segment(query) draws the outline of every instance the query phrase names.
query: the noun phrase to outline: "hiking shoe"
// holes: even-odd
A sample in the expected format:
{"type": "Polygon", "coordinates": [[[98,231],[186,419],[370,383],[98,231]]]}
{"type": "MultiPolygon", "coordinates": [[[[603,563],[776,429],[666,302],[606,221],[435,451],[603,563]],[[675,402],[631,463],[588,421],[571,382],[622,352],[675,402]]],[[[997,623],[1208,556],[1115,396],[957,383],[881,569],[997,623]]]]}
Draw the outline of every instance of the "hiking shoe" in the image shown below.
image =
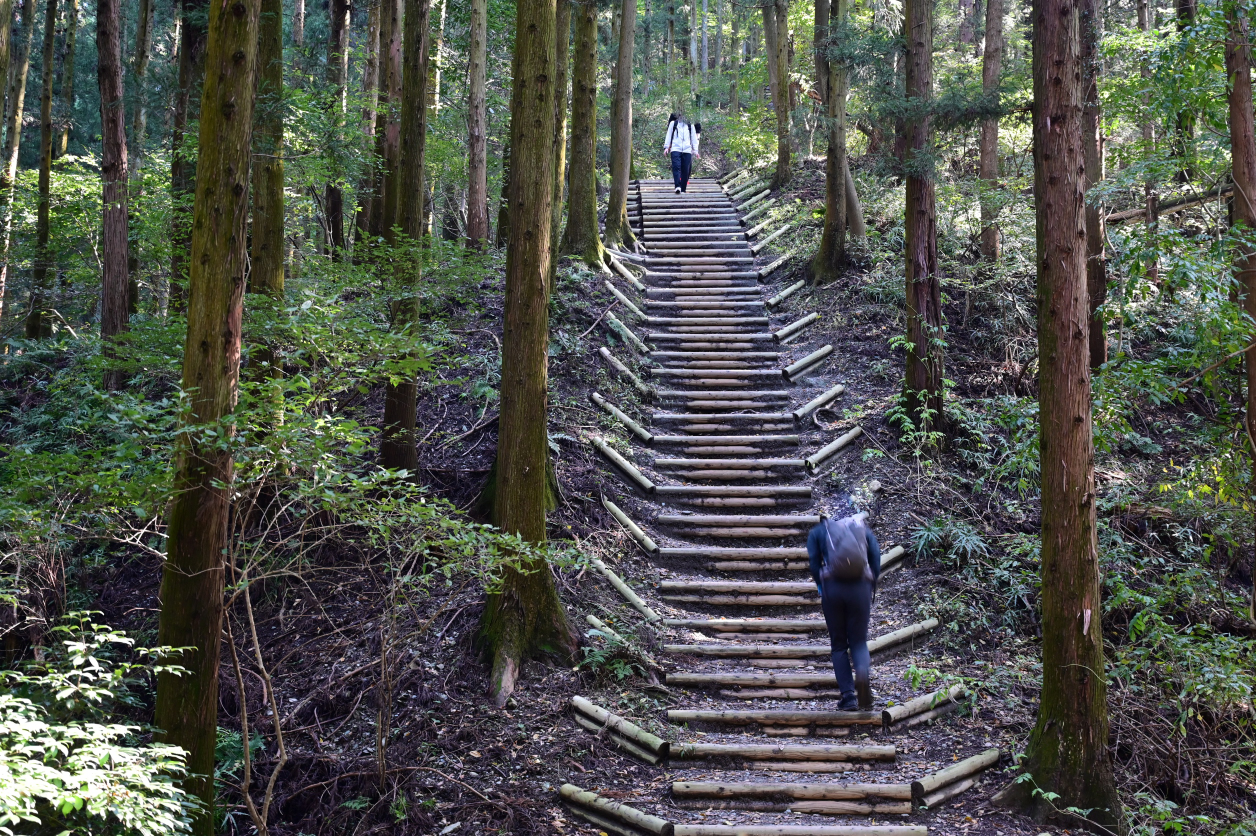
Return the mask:
{"type": "Polygon", "coordinates": [[[856,680],[856,688],[858,696],[858,708],[863,711],[870,711],[873,707],[873,697],[870,684],[870,680],[866,678],[860,678],[856,680]]]}
{"type": "Polygon", "coordinates": [[[682,190],[681,189],[680,187],[675,187],[675,192],[676,194],[680,194],[682,190]]]}
{"type": "Polygon", "coordinates": [[[838,706],[838,711],[856,711],[858,708],[858,703],[855,695],[849,695],[842,698],[838,706]]]}

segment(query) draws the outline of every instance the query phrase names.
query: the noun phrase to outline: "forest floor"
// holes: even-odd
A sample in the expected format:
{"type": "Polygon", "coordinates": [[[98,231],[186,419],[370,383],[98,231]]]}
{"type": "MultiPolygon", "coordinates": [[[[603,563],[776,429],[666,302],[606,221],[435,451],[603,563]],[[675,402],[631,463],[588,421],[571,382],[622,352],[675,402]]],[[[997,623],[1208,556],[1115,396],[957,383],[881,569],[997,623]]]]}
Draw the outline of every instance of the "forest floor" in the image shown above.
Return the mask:
{"type": "MultiPolygon", "coordinates": [[[[564,262],[552,307],[550,432],[563,501],[550,518],[550,537],[572,545],[576,559],[553,570],[576,632],[585,634],[584,614],[595,614],[629,637],[630,650],[607,659],[587,637],[583,660],[541,659],[528,664],[505,711],[495,710],[485,697],[488,682],[474,642],[485,593],[454,576],[446,586],[398,603],[375,566],[343,550],[314,551],[308,573],[294,582],[258,581],[253,590],[258,641],[265,652],[289,757],[275,785],[274,834],[523,834],[595,832],[560,806],[556,790],[567,781],[615,799],[665,794],[670,772],[637,762],[570,721],[566,707],[575,693],[661,730],[663,713],[677,695],[658,683],[658,641],[587,561],[599,556],[650,596],[647,582],[661,576],[599,502],[615,477],[582,438],[612,426],[588,401],[590,391],[619,396],[627,390],[596,356],[607,334],[596,322],[614,301],[598,275],[564,262]],[[391,648],[395,658],[381,661],[381,646],[391,648]]],[[[785,310],[817,310],[823,318],[794,348],[806,351],[830,342],[836,350],[828,368],[807,384],[819,390],[843,381],[848,393],[804,431],[803,448],[859,423],[865,435],[814,480],[818,508],[829,510],[853,503],[870,512],[881,543],[911,546],[912,533],[927,522],[963,509],[991,540],[1037,532],[1037,511],[1012,490],[976,493],[951,453],[927,463],[902,444],[886,416],[897,396],[903,356],[889,342],[901,329],[901,313],[869,290],[866,269],[855,267],[834,284],[795,296],[785,310]]],[[[874,687],[879,696],[916,694],[933,681],[962,680],[978,695],[969,713],[952,715],[912,734],[913,748],[901,751],[896,769],[908,779],[991,746],[1017,753],[1034,721],[1038,672],[1033,636],[1009,644],[989,628],[1006,612],[963,613],[964,583],[952,566],[932,559],[911,560],[883,584],[873,613],[873,634],[937,615],[944,627],[914,648],[912,665],[899,655],[874,664],[874,687]]],[[[463,368],[447,368],[423,389],[419,404],[421,478],[432,492],[471,512],[492,462],[496,429],[492,371],[482,358],[497,356],[500,337],[500,279],[490,279],[456,326],[463,368]]],[[[943,808],[911,819],[938,833],[1004,836],[1070,832],[990,808],[988,799],[1012,774],[1005,761],[943,808]]],[[[155,626],[159,572],[155,559],[136,558],[95,577],[95,593],[109,623],[142,631],[155,626]]],[[[967,351],[952,338],[951,354],[971,358],[948,369],[961,390],[1017,392],[1031,385],[1018,366],[981,360],[987,349],[967,351]]],[[[270,726],[254,744],[254,792],[260,795],[277,758],[270,726]]],[[[239,683],[226,662],[221,676],[222,726],[239,732],[239,683]]],[[[822,161],[811,160],[792,188],[794,197],[811,205],[822,200],[822,161]]],[[[225,788],[240,780],[239,738],[234,752],[226,743],[220,780],[225,788]]],[[[252,828],[236,794],[226,791],[227,814],[238,833],[252,828]]],[[[770,277],[769,294],[802,277],[801,259],[770,277]]],[[[721,810],[704,819],[713,823],[757,820],[755,815],[721,810]]],[[[250,704],[269,693],[255,674],[243,683],[250,704]]],[[[697,813],[656,808],[672,820],[694,821],[697,813]]],[[[624,511],[636,519],[646,506],[624,499],[624,511]]],[[[952,322],[965,316],[960,300],[946,310],[952,322]]],[[[799,823],[830,823],[824,816],[795,816],[799,823]]],[[[1006,602],[1032,616],[1032,600],[1006,602]]],[[[241,654],[252,647],[236,636],[241,654]]]]}

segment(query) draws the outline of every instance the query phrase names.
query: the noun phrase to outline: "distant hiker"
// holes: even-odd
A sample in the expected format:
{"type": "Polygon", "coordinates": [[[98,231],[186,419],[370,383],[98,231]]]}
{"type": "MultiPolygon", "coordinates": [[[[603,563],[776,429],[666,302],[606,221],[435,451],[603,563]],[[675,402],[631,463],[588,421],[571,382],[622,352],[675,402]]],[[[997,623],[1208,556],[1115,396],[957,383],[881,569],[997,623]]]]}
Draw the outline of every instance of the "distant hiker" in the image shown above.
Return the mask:
{"type": "Polygon", "coordinates": [[[698,156],[698,138],[693,126],[683,117],[673,113],[670,117],[665,138],[664,154],[670,157],[675,193],[687,192],[693,158],[698,156]]]}
{"type": "Polygon", "coordinates": [[[831,657],[837,684],[842,694],[838,710],[869,710],[873,707],[870,680],[870,655],[867,644],[870,612],[880,568],[880,548],[876,538],[866,523],[866,513],[842,519],[825,519],[811,530],[807,542],[811,573],[821,597],[822,607],[831,641],[831,657]]]}

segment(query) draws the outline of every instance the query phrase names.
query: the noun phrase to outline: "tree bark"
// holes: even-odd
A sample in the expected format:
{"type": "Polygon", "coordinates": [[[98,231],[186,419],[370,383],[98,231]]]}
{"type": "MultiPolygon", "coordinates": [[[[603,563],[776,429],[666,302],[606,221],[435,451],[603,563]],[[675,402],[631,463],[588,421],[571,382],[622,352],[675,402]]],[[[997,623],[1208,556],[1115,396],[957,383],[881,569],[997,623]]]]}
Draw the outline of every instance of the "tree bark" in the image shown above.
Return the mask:
{"type": "Polygon", "coordinates": [[[376,127],[376,154],[379,167],[378,186],[374,194],[370,230],[374,240],[387,239],[398,220],[397,190],[401,159],[399,114],[402,92],[402,40],[403,0],[383,0],[381,19],[381,48],[380,99],[376,127]]]}
{"type": "Polygon", "coordinates": [[[698,39],[698,0],[689,0],[690,14],[689,45],[689,59],[688,64],[689,68],[690,96],[696,96],[697,89],[699,54],[698,39]]]}
{"type": "MultiPolygon", "coordinates": [[[[512,233],[507,256],[500,416],[493,505],[493,519],[501,529],[531,543],[544,543],[548,469],[547,406],[548,293],[546,283],[551,225],[553,118],[556,7],[554,0],[519,0],[517,7],[510,142],[514,161],[509,202],[512,233]]],[[[506,570],[501,590],[489,596],[481,624],[481,640],[491,662],[490,692],[497,706],[504,706],[514,687],[521,663],[545,646],[570,651],[575,645],[548,566],[540,558],[506,570]]],[[[635,9],[628,0],[624,12],[623,40],[631,42],[635,9]]],[[[627,89],[631,83],[631,49],[623,50],[621,40],[620,71],[628,70],[627,89]]]]}
{"type": "MultiPolygon", "coordinates": [[[[248,292],[265,297],[275,306],[283,303],[285,282],[284,221],[285,212],[283,144],[283,15],[282,0],[261,0],[258,36],[256,100],[254,113],[253,146],[256,163],[252,169],[252,216],[248,292]]],[[[258,345],[250,359],[250,366],[258,369],[257,377],[276,372],[277,359],[271,345],[258,345]]]]}
{"type": "Polygon", "coordinates": [[[610,169],[611,183],[606,220],[605,239],[608,244],[631,246],[636,242],[627,217],[627,197],[632,151],[632,73],[636,10],[636,0],[622,0],[622,15],[624,22],[619,40],[614,101],[615,110],[612,122],[612,156],[610,169]]]}
{"type": "MultiPolygon", "coordinates": [[[[398,188],[398,222],[401,240],[386,230],[384,239],[402,251],[393,253],[395,294],[391,302],[391,323],[393,331],[414,335],[420,325],[420,284],[422,277],[421,244],[424,233],[424,161],[427,127],[426,89],[430,59],[430,0],[406,0],[404,23],[403,68],[400,133],[402,151],[398,188]]],[[[417,473],[418,463],[415,431],[417,416],[417,378],[412,377],[386,386],[380,453],[382,467],[417,473]]]]}
{"type": "MultiPolygon", "coordinates": [[[[128,247],[127,150],[120,36],[121,0],[97,0],[96,43],[98,55],[98,82],[101,104],[102,144],[102,201],[103,211],[101,245],[102,281],[101,325],[102,352],[107,359],[115,357],[114,337],[128,329],[128,247]]],[[[121,389],[125,377],[120,369],[107,364],[103,381],[104,389],[121,389]]]]}
{"type": "MultiPolygon", "coordinates": [[[[788,0],[775,0],[774,6],[768,7],[774,14],[774,45],[776,72],[776,86],[773,97],[777,126],[777,161],[770,187],[774,190],[784,187],[791,179],[791,158],[789,72],[788,45],[789,40],[788,17],[788,0]]],[[[765,22],[769,13],[765,12],[765,22]]],[[[769,55],[770,62],[774,56],[769,55]]]]}
{"type": "Polygon", "coordinates": [[[958,25],[957,40],[959,45],[969,46],[975,43],[974,10],[976,0],[958,0],[958,25]]]}
{"type": "MultiPolygon", "coordinates": [[[[1098,84],[1102,58],[1098,49],[1103,26],[1100,0],[1081,0],[1079,7],[1082,40],[1081,53],[1084,74],[1083,87],[1082,137],[1085,171],[1084,188],[1087,192],[1104,178],[1103,140],[1098,84]]],[[[1107,296],[1104,212],[1100,205],[1087,202],[1085,210],[1087,249],[1087,285],[1090,316],[1089,329],[1089,361],[1092,369],[1097,369],[1107,361],[1107,338],[1103,316],[1099,311],[1107,296]]]]}
{"type": "Polygon", "coordinates": [[[560,253],[580,256],[588,266],[598,268],[604,263],[604,250],[599,236],[596,173],[597,119],[597,10],[595,0],[579,0],[575,13],[575,31],[574,64],[572,77],[571,158],[569,181],[569,201],[567,223],[560,246],[560,253]]]}
{"type": "MultiPolygon", "coordinates": [[[[989,262],[997,262],[1000,257],[1000,231],[997,221],[998,209],[994,194],[998,187],[999,163],[999,118],[996,116],[982,120],[979,144],[979,160],[980,200],[982,227],[980,238],[982,258],[989,262]]],[[[985,41],[982,70],[984,95],[998,102],[1004,44],[1003,29],[1004,0],[987,0],[985,41]]]]}
{"type": "Polygon", "coordinates": [[[702,80],[704,84],[707,82],[709,69],[708,15],[708,0],[702,0],[701,29],[701,58],[702,80]]]}
{"type": "MultiPolygon", "coordinates": [[[[2,89],[4,95],[0,97],[0,120],[4,118],[4,105],[7,100],[9,71],[12,50],[11,37],[13,27],[12,22],[14,5],[13,0],[0,0],[0,29],[0,84],[5,85],[2,89]]],[[[0,122],[0,138],[3,134],[4,123],[0,122]]]]}
{"type": "Polygon", "coordinates": [[[740,69],[742,62],[742,55],[739,25],[741,18],[741,12],[737,5],[733,4],[731,10],[731,22],[732,28],[730,46],[730,104],[729,113],[735,117],[740,111],[739,92],[740,69]]]}
{"type": "Polygon", "coordinates": [[[487,111],[486,100],[487,78],[486,70],[487,0],[471,0],[469,44],[468,179],[468,204],[467,237],[469,246],[479,248],[489,239],[489,221],[487,171],[487,111]]]}
{"type": "Polygon", "coordinates": [[[47,0],[43,44],[40,114],[40,154],[36,227],[36,250],[29,307],[25,323],[25,335],[27,339],[38,339],[50,336],[50,320],[47,315],[45,295],[49,292],[48,275],[50,270],[56,271],[50,250],[51,166],[54,143],[53,106],[53,86],[57,0],[47,0]]]}
{"type": "MultiPolygon", "coordinates": [[[[128,171],[131,181],[128,190],[128,213],[134,213],[136,199],[143,194],[142,166],[147,134],[147,75],[151,52],[154,9],[152,0],[140,0],[137,16],[137,25],[133,63],[135,107],[132,116],[131,138],[128,147],[128,171]]],[[[138,313],[140,266],[137,250],[128,250],[128,314],[138,313]]]]}
{"type": "Polygon", "coordinates": [[[673,82],[674,73],[673,69],[674,63],[675,41],[675,4],[671,3],[668,7],[667,16],[666,41],[666,80],[669,96],[671,92],[671,86],[673,82]]]}
{"type": "Polygon", "coordinates": [[[244,289],[247,268],[246,235],[249,201],[250,136],[253,116],[260,0],[235,0],[230,4],[210,3],[202,112],[191,253],[189,264],[188,329],[184,354],[182,387],[190,396],[174,467],[174,491],[168,514],[167,559],[163,569],[159,639],[162,645],[191,648],[177,661],[187,672],[181,676],[163,672],[158,678],[155,720],[164,742],[182,747],[188,754],[184,789],[204,802],[192,822],[195,836],[214,834],[214,758],[217,729],[218,677],[224,597],[224,554],[227,550],[233,461],[230,444],[222,443],[233,431],[221,421],[233,412],[237,399],[244,289]]]}
{"type": "MultiPolygon", "coordinates": [[[[1251,48],[1251,24],[1247,4],[1236,0],[1226,5],[1228,29],[1225,50],[1232,163],[1232,174],[1236,188],[1232,204],[1232,223],[1250,234],[1256,230],[1256,136],[1253,131],[1253,98],[1251,78],[1252,61],[1251,48]]],[[[1235,279],[1244,297],[1244,307],[1249,316],[1256,316],[1256,247],[1243,246],[1235,251],[1235,279]]],[[[1249,437],[1256,437],[1256,347],[1246,351],[1247,403],[1247,422],[1249,437]]],[[[1249,618],[1256,621],[1256,572],[1254,572],[1252,595],[1249,605],[1249,618]]],[[[1251,449],[1253,476],[1256,479],[1256,449],[1251,449]]]]}
{"type": "MultiPolygon", "coordinates": [[[[327,84],[335,91],[333,129],[338,139],[342,132],[346,112],[347,80],[349,53],[350,5],[349,0],[330,0],[329,9],[330,33],[328,43],[327,66],[327,84]]],[[[344,211],[343,190],[340,184],[342,173],[338,161],[339,155],[333,151],[331,177],[325,186],[324,201],[328,232],[328,245],[333,256],[340,259],[345,253],[344,211]]]]}
{"type": "Polygon", "coordinates": [[[724,25],[723,8],[724,0],[715,0],[715,22],[713,66],[716,77],[718,78],[722,71],[724,54],[723,49],[723,29],[724,25]]]}
{"type": "Polygon", "coordinates": [[[60,110],[57,128],[57,136],[54,142],[53,157],[57,160],[66,154],[73,121],[77,31],[79,20],[79,0],[66,0],[66,23],[60,94],[60,110]]]}
{"type": "MultiPolygon", "coordinates": [[[[1154,284],[1159,285],[1159,266],[1156,239],[1158,228],[1158,199],[1151,177],[1144,180],[1144,194],[1145,214],[1148,237],[1152,248],[1152,257],[1147,272],[1147,278],[1154,284]]],[[[1137,0],[1137,12],[1139,28],[1145,34],[1150,34],[1152,27],[1150,0],[1137,0]]],[[[1153,124],[1149,113],[1140,126],[1145,155],[1153,152],[1155,143],[1153,124]]],[[[1140,62],[1140,72],[1145,85],[1149,85],[1152,74],[1150,60],[1140,62]]],[[[1150,102],[1149,93],[1144,93],[1143,104],[1145,110],[1149,110],[1150,102]]]]}
{"type": "Polygon", "coordinates": [[[1077,814],[1055,812],[1067,808],[1089,810],[1089,821],[1110,831],[1125,832],[1108,749],[1108,722],[1097,543],[1086,276],[1083,132],[1084,89],[1079,8],[1069,0],[1034,0],[1033,11],[1034,170],[1037,225],[1037,300],[1038,318],[1041,488],[1042,492],[1041,587],[1043,681],[1037,720],[1020,766],[1033,780],[1013,784],[998,795],[995,801],[1022,809],[1040,820],[1053,817],[1076,824],[1077,814]]]}
{"type": "Polygon", "coordinates": [[[178,312],[184,310],[186,297],[185,290],[188,279],[188,258],[191,242],[191,204],[197,169],[197,150],[184,142],[187,125],[199,118],[207,36],[206,22],[208,18],[209,0],[180,0],[182,24],[180,34],[178,87],[175,98],[172,132],[171,175],[172,209],[171,214],[171,248],[172,258],[169,293],[171,307],[178,312]]]}
{"type": "Polygon", "coordinates": [[[22,22],[17,41],[13,46],[8,77],[5,119],[5,139],[0,168],[0,315],[2,315],[7,292],[8,260],[11,239],[15,185],[24,113],[24,103],[37,10],[37,0],[22,0],[22,22]]]}
{"type": "Polygon", "coordinates": [[[846,149],[846,101],[848,93],[848,71],[843,63],[829,60],[826,53],[832,27],[840,30],[844,26],[848,10],[848,0],[832,0],[830,9],[825,6],[831,0],[817,0],[815,15],[817,67],[823,70],[828,137],[825,174],[825,214],[821,243],[811,265],[812,283],[827,283],[837,278],[846,257],[847,213],[847,181],[849,176],[846,149]]]}
{"type": "Polygon", "coordinates": [[[294,0],[294,8],[292,32],[293,40],[293,44],[300,50],[304,45],[304,34],[306,15],[305,4],[305,0],[294,0]]]}
{"type": "MultiPolygon", "coordinates": [[[[382,12],[382,0],[370,0],[368,7],[368,19],[362,80],[364,96],[362,134],[364,140],[363,147],[369,161],[375,145],[375,131],[379,107],[380,43],[382,12]]],[[[368,164],[360,176],[354,222],[355,260],[359,260],[358,247],[364,245],[370,233],[371,217],[377,185],[374,165],[368,164]]]]}
{"type": "Polygon", "coordinates": [[[553,193],[551,203],[552,226],[551,226],[548,281],[551,291],[556,280],[558,247],[562,229],[564,188],[566,184],[566,144],[571,32],[571,0],[556,0],[556,39],[553,152],[553,193]]]}
{"type": "Polygon", "coordinates": [[[910,114],[906,120],[906,196],[905,217],[907,352],[905,385],[909,414],[918,429],[939,427],[943,421],[943,370],[941,305],[937,255],[935,186],[930,155],[932,148],[932,123],[928,113],[933,95],[932,55],[933,43],[933,5],[931,0],[906,0],[904,34],[907,44],[905,88],[910,114]]]}
{"type": "MultiPolygon", "coordinates": [[[[768,91],[773,108],[777,100],[779,86],[778,75],[779,67],[775,59],[776,51],[776,27],[775,6],[773,2],[760,7],[763,18],[763,31],[765,46],[765,55],[768,74],[768,91]]],[[[761,95],[758,100],[762,101],[761,95]]]]}
{"type": "MultiPolygon", "coordinates": [[[[1176,178],[1179,183],[1188,183],[1194,176],[1194,170],[1192,165],[1193,145],[1196,123],[1196,112],[1188,106],[1178,112],[1174,127],[1173,155],[1178,158],[1180,165],[1176,178]]],[[[1197,9],[1197,0],[1175,0],[1176,27],[1180,35],[1184,35],[1194,25],[1197,9]]]]}

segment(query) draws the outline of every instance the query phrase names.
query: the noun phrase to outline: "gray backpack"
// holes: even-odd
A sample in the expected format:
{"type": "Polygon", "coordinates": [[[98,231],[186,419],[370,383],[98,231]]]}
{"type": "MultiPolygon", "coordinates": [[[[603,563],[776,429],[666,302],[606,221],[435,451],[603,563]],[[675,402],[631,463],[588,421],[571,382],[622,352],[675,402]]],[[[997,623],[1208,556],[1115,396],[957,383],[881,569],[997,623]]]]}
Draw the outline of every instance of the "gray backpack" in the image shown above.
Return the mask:
{"type": "Polygon", "coordinates": [[[854,581],[862,579],[870,581],[874,578],[868,561],[866,528],[861,514],[841,519],[829,519],[825,521],[826,553],[820,577],[825,580],[854,581]]]}

